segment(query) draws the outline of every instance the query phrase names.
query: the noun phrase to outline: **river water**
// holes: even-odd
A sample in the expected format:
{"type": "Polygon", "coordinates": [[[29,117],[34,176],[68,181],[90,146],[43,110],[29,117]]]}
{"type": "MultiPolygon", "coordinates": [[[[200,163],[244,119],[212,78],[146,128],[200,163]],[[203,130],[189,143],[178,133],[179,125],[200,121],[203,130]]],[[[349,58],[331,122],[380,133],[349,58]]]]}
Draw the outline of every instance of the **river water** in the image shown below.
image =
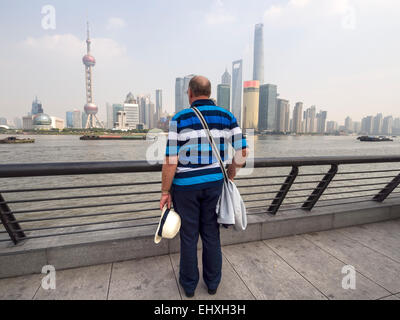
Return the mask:
{"type": "MultiPolygon", "coordinates": [[[[95,217],[86,217],[23,223],[24,228],[29,228],[111,221],[118,219],[132,219],[132,217],[156,217],[160,214],[156,209],[158,204],[160,184],[141,186],[135,185],[122,187],[12,193],[3,192],[12,189],[17,189],[80,186],[104,184],[159,181],[161,177],[160,173],[130,173],[128,174],[113,174],[47,177],[9,178],[0,179],[0,190],[12,211],[18,211],[15,215],[19,219],[70,217],[90,214],[123,212],[123,214],[107,215],[95,217]],[[52,201],[22,202],[17,201],[41,198],[58,198],[100,194],[104,197],[81,199],[64,199],[52,201]],[[76,209],[70,208],[75,206],[130,202],[134,201],[144,202],[139,204],[126,204],[76,209]],[[118,193],[135,193],[138,192],[147,192],[144,194],[107,197],[107,195],[118,193]],[[155,209],[150,211],[136,212],[144,209],[155,209]],[[57,207],[62,210],[45,210],[57,207]]],[[[34,144],[0,144],[0,164],[59,162],[142,160],[146,160],[146,152],[154,145],[154,141],[139,140],[127,141],[120,140],[108,141],[79,141],[79,136],[55,135],[36,135],[31,137],[35,139],[34,144]]],[[[258,136],[251,144],[255,158],[326,156],[400,155],[400,138],[394,138],[394,142],[383,142],[375,143],[358,141],[355,136],[258,136]]],[[[278,184],[284,182],[284,177],[265,180],[238,180],[238,186],[248,186],[241,189],[248,207],[267,207],[279,188],[278,184]],[[267,186],[254,187],[256,184],[271,184],[267,186]],[[259,193],[265,191],[265,196],[259,193]],[[256,199],[266,199],[261,201],[256,199]]],[[[343,171],[359,171],[375,169],[400,169],[399,164],[368,164],[370,165],[346,166],[339,167],[343,171]]],[[[254,170],[250,176],[285,175],[290,172],[290,168],[268,168],[254,170]]],[[[381,183],[375,188],[381,188],[399,171],[386,173],[368,174],[372,177],[387,176],[387,178],[367,180],[363,183],[381,183]]],[[[336,182],[338,186],[344,185],[343,189],[333,189],[332,191],[345,191],[340,197],[351,195],[370,195],[371,192],[356,193],[354,188],[345,188],[349,182],[336,182]]],[[[305,200],[310,192],[298,192],[294,189],[289,195],[303,197],[284,200],[288,205],[305,200]]],[[[296,181],[311,182],[297,186],[314,188],[321,176],[312,176],[297,179],[296,181]]],[[[299,173],[324,173],[330,168],[326,167],[301,168],[299,173]]],[[[140,221],[140,223],[150,222],[155,224],[157,217],[140,221]]],[[[165,146],[161,145],[159,155],[161,159],[165,146]]],[[[0,226],[0,240],[6,236],[0,226]]],[[[124,225],[134,224],[138,221],[126,221],[124,225]]],[[[355,178],[361,176],[356,174],[345,176],[355,178]]],[[[41,233],[49,234],[55,230],[43,231],[41,233]]],[[[68,232],[71,228],[56,229],[68,232]]],[[[115,224],[107,224],[100,227],[109,227],[115,224]]],[[[372,187],[365,186],[362,190],[368,190],[372,187]]],[[[0,139],[5,138],[5,135],[0,135],[0,139]]],[[[33,235],[39,232],[27,233],[33,235]]]]}

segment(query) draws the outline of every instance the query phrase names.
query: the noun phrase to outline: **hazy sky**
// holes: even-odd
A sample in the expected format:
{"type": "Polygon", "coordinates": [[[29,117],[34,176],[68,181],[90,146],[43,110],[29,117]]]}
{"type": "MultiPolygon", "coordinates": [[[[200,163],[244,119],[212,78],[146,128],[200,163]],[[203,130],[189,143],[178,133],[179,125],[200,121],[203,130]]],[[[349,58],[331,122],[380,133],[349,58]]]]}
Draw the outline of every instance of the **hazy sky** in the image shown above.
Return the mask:
{"type": "Polygon", "coordinates": [[[87,0],[0,0],[0,115],[10,119],[27,114],[35,94],[41,100],[46,113],[65,118],[65,111],[77,108],[82,110],[85,103],[84,68],[81,59],[85,53],[86,19],[90,20],[92,40],[92,52],[97,61],[93,75],[95,103],[99,106],[99,117],[105,119],[105,103],[121,103],[129,91],[136,95],[150,93],[154,99],[155,89],[163,89],[164,109],[173,112],[175,78],[193,73],[208,76],[213,84],[213,96],[216,97],[216,87],[226,66],[231,74],[232,60],[244,59],[243,80],[251,80],[252,74],[254,24],[264,22],[265,66],[265,82],[277,84],[280,97],[290,99],[291,109],[297,101],[303,101],[306,107],[313,105],[328,112],[328,119],[343,122],[347,115],[357,120],[366,115],[380,113],[400,117],[400,41],[400,0],[204,0],[200,1],[182,0],[115,0],[111,1],[87,0]],[[56,28],[46,30],[42,27],[43,5],[52,5],[56,11],[56,28]]]}

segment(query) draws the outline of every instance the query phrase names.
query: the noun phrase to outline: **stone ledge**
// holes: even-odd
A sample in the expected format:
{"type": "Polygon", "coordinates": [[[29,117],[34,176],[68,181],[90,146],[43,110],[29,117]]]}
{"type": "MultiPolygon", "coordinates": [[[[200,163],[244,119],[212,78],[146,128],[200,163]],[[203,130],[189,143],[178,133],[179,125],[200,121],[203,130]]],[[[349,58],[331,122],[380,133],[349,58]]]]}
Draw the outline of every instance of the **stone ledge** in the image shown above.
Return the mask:
{"type": "MultiPolygon", "coordinates": [[[[137,228],[123,229],[119,232],[111,231],[76,235],[72,237],[63,236],[52,238],[31,239],[15,246],[11,243],[0,243],[0,278],[37,273],[41,272],[42,267],[47,264],[53,265],[59,270],[70,268],[122,261],[179,252],[179,236],[172,240],[163,240],[157,245],[153,242],[156,225],[137,228]]],[[[384,203],[370,202],[336,205],[329,206],[329,201],[324,202],[325,207],[316,207],[311,212],[302,210],[280,211],[275,217],[264,213],[248,215],[248,229],[243,232],[236,231],[231,228],[227,229],[221,228],[221,245],[227,245],[268,239],[350,226],[400,218],[400,199],[387,199],[384,203]]]]}

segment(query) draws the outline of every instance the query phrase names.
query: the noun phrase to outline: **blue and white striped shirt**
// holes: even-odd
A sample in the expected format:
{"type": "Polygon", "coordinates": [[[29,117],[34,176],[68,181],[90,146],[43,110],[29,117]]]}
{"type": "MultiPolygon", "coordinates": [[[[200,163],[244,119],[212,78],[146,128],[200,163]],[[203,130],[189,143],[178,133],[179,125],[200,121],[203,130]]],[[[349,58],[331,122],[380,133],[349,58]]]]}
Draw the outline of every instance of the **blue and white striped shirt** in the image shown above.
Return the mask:
{"type": "MultiPolygon", "coordinates": [[[[197,116],[191,108],[186,108],[178,113],[171,119],[166,150],[166,156],[178,156],[178,164],[173,183],[174,189],[202,189],[216,186],[223,183],[223,175],[221,169],[217,160],[213,154],[211,146],[208,141],[206,132],[197,116]]],[[[215,105],[212,100],[196,100],[191,106],[196,106],[206,120],[214,140],[220,152],[221,158],[224,161],[228,160],[228,156],[229,143],[236,150],[241,150],[247,147],[247,143],[238,124],[236,119],[232,113],[221,107],[215,105]]]]}

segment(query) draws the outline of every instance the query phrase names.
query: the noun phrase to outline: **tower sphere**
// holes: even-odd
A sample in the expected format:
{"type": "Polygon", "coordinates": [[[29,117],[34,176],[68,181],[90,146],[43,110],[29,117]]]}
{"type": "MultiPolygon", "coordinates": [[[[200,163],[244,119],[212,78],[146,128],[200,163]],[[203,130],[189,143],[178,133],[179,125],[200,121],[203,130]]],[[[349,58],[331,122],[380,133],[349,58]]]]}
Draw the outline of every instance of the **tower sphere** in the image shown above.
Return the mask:
{"type": "Polygon", "coordinates": [[[89,67],[89,66],[93,66],[92,67],[96,64],[96,61],[94,57],[88,54],[84,56],[82,60],[85,65],[89,67]]]}
{"type": "Polygon", "coordinates": [[[95,104],[91,103],[87,103],[84,107],[85,113],[89,115],[90,114],[94,115],[97,114],[98,110],[98,108],[95,104]]]}

